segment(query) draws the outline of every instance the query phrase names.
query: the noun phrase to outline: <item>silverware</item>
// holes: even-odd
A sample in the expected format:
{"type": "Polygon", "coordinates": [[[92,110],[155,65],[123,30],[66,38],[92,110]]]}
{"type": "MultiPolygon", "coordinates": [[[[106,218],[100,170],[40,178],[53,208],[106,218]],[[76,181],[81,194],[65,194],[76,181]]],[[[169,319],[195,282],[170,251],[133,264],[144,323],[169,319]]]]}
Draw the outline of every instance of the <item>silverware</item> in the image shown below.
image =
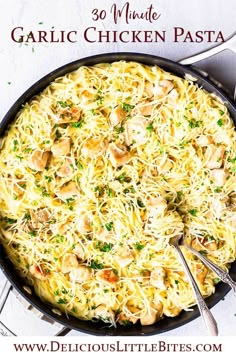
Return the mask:
{"type": "Polygon", "coordinates": [[[182,244],[190,251],[195,255],[210,269],[218,276],[220,280],[226,283],[231,287],[233,291],[235,296],[236,296],[236,282],[232,279],[228,273],[223,270],[210,260],[204,256],[199,252],[193,248],[189,245],[184,242],[184,239],[182,235],[182,241],[180,238],[179,242],[183,241],[182,242],[182,244]]]}
{"type": "Polygon", "coordinates": [[[178,254],[182,262],[191,285],[196,297],[198,307],[206,328],[209,335],[216,336],[218,335],[218,327],[216,322],[212,314],[208,308],[202,296],[198,286],[191,272],[185,259],[179,246],[179,241],[181,240],[182,236],[183,235],[179,235],[179,236],[172,237],[170,240],[170,244],[174,247],[178,254]]]}
{"type": "Polygon", "coordinates": [[[231,50],[236,53],[236,32],[234,32],[231,36],[226,39],[226,41],[203,51],[197,54],[190,57],[187,57],[179,61],[179,63],[185,65],[189,65],[197,62],[207,58],[211,56],[215,55],[227,49],[231,50]]]}

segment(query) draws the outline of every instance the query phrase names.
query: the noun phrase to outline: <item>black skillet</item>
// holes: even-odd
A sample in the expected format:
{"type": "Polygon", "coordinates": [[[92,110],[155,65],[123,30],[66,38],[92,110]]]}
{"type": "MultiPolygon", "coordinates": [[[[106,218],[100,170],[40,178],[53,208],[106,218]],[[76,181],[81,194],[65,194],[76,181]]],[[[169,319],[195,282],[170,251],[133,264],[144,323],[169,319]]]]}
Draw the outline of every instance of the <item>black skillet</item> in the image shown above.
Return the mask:
{"type": "MultiPolygon", "coordinates": [[[[173,61],[151,55],[132,53],[108,53],[84,58],[65,65],[53,71],[41,79],[28,89],[16,102],[10,109],[3,119],[0,124],[0,135],[4,134],[7,125],[13,121],[21,106],[31,99],[34,95],[38,94],[51,83],[55,79],[84,65],[92,65],[104,62],[108,63],[119,60],[134,61],[150,65],[157,65],[166,70],[180,77],[184,77],[188,74],[195,78],[197,84],[205,89],[209,92],[215,94],[222,99],[229,111],[236,127],[236,106],[225,93],[209,80],[190,67],[186,67],[173,61]]],[[[125,336],[148,335],[159,334],[179,327],[193,320],[199,316],[199,312],[196,305],[193,307],[193,311],[187,312],[182,312],[179,316],[172,318],[165,318],[159,322],[148,326],[142,326],[138,324],[130,327],[119,326],[116,328],[109,328],[105,326],[103,322],[82,321],[73,317],[67,318],[63,313],[60,317],[51,311],[52,306],[42,302],[33,292],[31,295],[25,292],[23,280],[17,275],[12,264],[8,259],[2,246],[0,244],[0,267],[5,275],[11,283],[18,291],[25,298],[36,308],[48,317],[60,323],[66,327],[93,335],[125,336]]],[[[209,307],[213,306],[221,300],[230,290],[229,286],[221,282],[216,287],[216,292],[206,300],[209,307]]],[[[236,280],[236,261],[231,268],[230,273],[233,279],[236,280]]]]}

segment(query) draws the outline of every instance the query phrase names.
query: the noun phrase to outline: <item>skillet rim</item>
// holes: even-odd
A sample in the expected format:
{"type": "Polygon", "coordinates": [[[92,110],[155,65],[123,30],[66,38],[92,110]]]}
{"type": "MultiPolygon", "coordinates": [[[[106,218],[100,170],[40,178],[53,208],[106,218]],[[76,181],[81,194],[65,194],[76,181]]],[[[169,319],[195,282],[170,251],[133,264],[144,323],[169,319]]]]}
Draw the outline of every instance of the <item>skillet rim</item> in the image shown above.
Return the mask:
{"type": "MultiPolygon", "coordinates": [[[[165,58],[143,53],[127,52],[119,52],[117,53],[106,53],[90,56],[73,61],[57,68],[44,76],[30,87],[19,97],[6,114],[0,123],[0,136],[3,134],[8,124],[14,120],[17,113],[24,104],[38,94],[51,83],[55,79],[77,69],[81,66],[85,65],[89,66],[104,62],[108,63],[122,60],[139,62],[148,65],[156,65],[180,77],[183,77],[188,74],[196,78],[196,83],[211,93],[215,94],[222,99],[229,111],[236,127],[236,105],[223,91],[207,78],[189,66],[186,66],[165,58]]],[[[89,321],[82,321],[72,317],[68,318],[64,315],[60,316],[51,312],[53,305],[48,305],[40,300],[35,294],[29,295],[23,289],[22,283],[16,273],[13,266],[4,254],[3,246],[0,244],[0,267],[4,274],[11,283],[14,288],[34,307],[48,317],[71,329],[94,335],[125,336],[154,335],[163,333],[177,328],[184,325],[200,316],[197,306],[195,305],[192,312],[182,312],[176,317],[170,318],[166,318],[161,321],[149,326],[143,326],[139,325],[130,327],[119,326],[116,328],[106,327],[100,322],[96,323],[89,321]]],[[[210,308],[220,301],[230,290],[229,286],[221,282],[217,285],[215,293],[205,300],[210,308]]],[[[236,262],[233,262],[231,267],[230,274],[236,280],[236,262]]]]}

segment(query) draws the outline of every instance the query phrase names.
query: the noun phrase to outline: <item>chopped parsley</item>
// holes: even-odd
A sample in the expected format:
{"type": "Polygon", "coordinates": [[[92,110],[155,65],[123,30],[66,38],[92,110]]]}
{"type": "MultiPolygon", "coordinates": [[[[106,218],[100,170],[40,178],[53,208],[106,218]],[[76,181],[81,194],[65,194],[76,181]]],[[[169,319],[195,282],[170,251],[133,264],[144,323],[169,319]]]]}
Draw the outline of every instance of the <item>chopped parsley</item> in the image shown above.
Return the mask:
{"type": "Polygon", "coordinates": [[[121,104],[122,110],[123,108],[126,112],[130,113],[128,112],[132,112],[131,111],[134,107],[134,106],[127,103],[122,102],[121,104]]]}
{"type": "Polygon", "coordinates": [[[12,224],[11,225],[17,222],[17,220],[10,218],[6,217],[4,218],[5,222],[7,222],[8,224],[12,224]]]}
{"type": "Polygon", "coordinates": [[[15,140],[13,142],[13,152],[16,152],[18,149],[18,142],[19,141],[15,140]]]}
{"type": "Polygon", "coordinates": [[[202,121],[198,121],[194,119],[193,119],[189,121],[188,120],[189,126],[192,130],[194,128],[198,128],[202,125],[202,121]]]}
{"type": "Polygon", "coordinates": [[[137,203],[140,208],[144,208],[145,206],[141,200],[139,199],[138,198],[137,203]]]}
{"type": "Polygon", "coordinates": [[[52,177],[48,176],[43,177],[46,179],[44,180],[46,180],[50,183],[52,181],[52,177]]]}
{"type": "Polygon", "coordinates": [[[154,128],[152,124],[149,124],[146,128],[147,131],[151,133],[151,131],[152,133],[154,128]]]}
{"type": "Polygon", "coordinates": [[[136,242],[134,246],[135,246],[135,249],[139,251],[143,249],[144,247],[144,245],[140,244],[142,243],[136,242]]]}
{"type": "Polygon", "coordinates": [[[124,132],[124,128],[122,126],[120,127],[115,128],[115,131],[119,134],[124,132]]]}
{"type": "Polygon", "coordinates": [[[196,217],[197,215],[197,209],[192,209],[190,210],[189,211],[189,212],[191,215],[196,217]]]}
{"type": "Polygon", "coordinates": [[[217,122],[218,126],[222,127],[223,125],[223,121],[221,117],[217,122]]]}
{"type": "Polygon", "coordinates": [[[104,268],[103,264],[102,264],[98,262],[93,260],[90,265],[90,268],[95,269],[100,269],[100,270],[104,268]]]}
{"type": "Polygon", "coordinates": [[[73,105],[73,103],[69,103],[69,104],[65,101],[57,101],[57,104],[63,108],[71,108],[73,105]]]}
{"type": "Polygon", "coordinates": [[[98,242],[96,246],[96,248],[100,250],[102,252],[108,252],[112,250],[113,245],[110,243],[106,243],[98,242]]]}
{"type": "Polygon", "coordinates": [[[223,110],[219,110],[220,115],[223,116],[225,113],[223,110]]]}
{"type": "Polygon", "coordinates": [[[214,190],[214,192],[219,193],[221,192],[223,187],[216,187],[214,190]]]}
{"type": "Polygon", "coordinates": [[[28,232],[29,235],[33,237],[37,236],[36,235],[36,234],[35,230],[32,230],[28,232]]]}
{"type": "Polygon", "coordinates": [[[81,128],[83,123],[81,122],[83,121],[78,121],[80,122],[75,122],[71,123],[71,126],[75,128],[81,128]]]}
{"type": "Polygon", "coordinates": [[[105,224],[105,229],[106,227],[107,231],[111,231],[113,227],[113,222],[110,222],[105,224]]]}
{"type": "Polygon", "coordinates": [[[67,304],[67,302],[68,302],[66,298],[61,298],[56,302],[59,304],[67,304]]]}

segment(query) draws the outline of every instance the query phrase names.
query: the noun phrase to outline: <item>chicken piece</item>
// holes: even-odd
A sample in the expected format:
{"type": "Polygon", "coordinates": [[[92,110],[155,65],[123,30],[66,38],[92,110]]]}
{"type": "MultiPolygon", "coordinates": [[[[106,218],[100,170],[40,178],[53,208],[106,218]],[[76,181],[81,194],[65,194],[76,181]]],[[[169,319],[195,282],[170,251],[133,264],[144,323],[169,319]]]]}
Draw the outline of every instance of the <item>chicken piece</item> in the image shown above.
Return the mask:
{"type": "Polygon", "coordinates": [[[63,185],[57,193],[56,193],[59,198],[64,201],[73,197],[77,195],[79,191],[78,190],[75,182],[71,181],[67,184],[63,185]]]}
{"type": "Polygon", "coordinates": [[[152,97],[153,95],[153,91],[154,87],[153,83],[152,83],[148,81],[145,82],[144,90],[148,97],[152,97]]]}
{"type": "Polygon", "coordinates": [[[112,126],[116,126],[117,125],[125,119],[127,115],[127,113],[119,104],[117,107],[113,108],[110,114],[109,119],[112,126]]]}
{"type": "Polygon", "coordinates": [[[207,168],[212,169],[219,169],[221,166],[223,162],[223,158],[225,150],[225,148],[221,147],[217,147],[214,145],[209,145],[205,153],[205,157],[207,162],[206,165],[207,168]]]}
{"type": "Polygon", "coordinates": [[[156,293],[154,296],[153,304],[152,302],[154,308],[157,310],[158,316],[156,316],[160,318],[158,319],[161,319],[163,315],[163,305],[159,298],[159,295],[158,297],[156,293]]]}
{"type": "Polygon", "coordinates": [[[198,281],[202,284],[204,284],[204,282],[208,272],[207,268],[204,265],[198,264],[196,266],[196,277],[198,281]]]}
{"type": "Polygon", "coordinates": [[[60,177],[68,177],[72,175],[73,173],[73,169],[72,160],[67,158],[68,159],[65,159],[63,163],[58,169],[56,172],[57,176],[60,177]]]}
{"type": "Polygon", "coordinates": [[[143,118],[137,117],[129,120],[125,123],[125,141],[127,145],[129,145],[133,144],[136,146],[142,145],[143,144],[147,141],[148,137],[147,133],[147,129],[148,122],[143,118]]]}
{"type": "Polygon", "coordinates": [[[96,236],[98,240],[99,241],[104,242],[113,243],[117,240],[115,240],[115,235],[111,232],[106,229],[107,228],[103,228],[97,232],[96,236]]]}
{"type": "Polygon", "coordinates": [[[68,273],[73,270],[73,269],[78,268],[79,264],[76,255],[71,253],[66,253],[62,258],[62,262],[61,269],[62,273],[68,273]]]}
{"type": "Polygon", "coordinates": [[[226,181],[227,174],[225,173],[224,169],[213,169],[211,172],[211,178],[216,186],[220,187],[224,185],[226,181]]]}
{"type": "Polygon", "coordinates": [[[203,242],[205,248],[207,248],[207,250],[212,251],[216,251],[218,248],[217,242],[213,240],[209,242],[203,242]]]}
{"type": "Polygon", "coordinates": [[[123,165],[129,161],[131,157],[131,154],[126,150],[125,146],[119,144],[119,145],[114,143],[110,143],[108,148],[108,152],[111,163],[115,168],[119,167],[123,165]]]}
{"type": "Polygon", "coordinates": [[[201,242],[196,238],[192,240],[191,244],[192,248],[193,248],[198,251],[204,250],[202,249],[204,248],[201,242]]]}
{"type": "Polygon", "coordinates": [[[81,150],[81,154],[85,157],[95,158],[100,154],[102,154],[105,150],[106,147],[105,142],[98,138],[91,138],[85,142],[81,150]]]}
{"type": "Polygon", "coordinates": [[[39,280],[46,280],[47,276],[48,276],[45,271],[40,267],[42,266],[36,265],[31,265],[29,269],[29,271],[32,275],[35,278],[39,280]]]}
{"type": "Polygon", "coordinates": [[[88,281],[91,280],[91,268],[90,270],[87,266],[81,265],[79,265],[79,266],[73,269],[69,272],[69,277],[71,281],[79,283],[83,283],[88,281]]]}
{"type": "Polygon", "coordinates": [[[117,322],[121,325],[122,325],[126,326],[130,324],[134,324],[137,323],[138,319],[137,317],[131,315],[127,315],[123,312],[120,312],[117,318],[117,322]]]}
{"type": "Polygon", "coordinates": [[[146,325],[150,325],[155,323],[156,321],[157,323],[158,318],[159,318],[157,310],[152,307],[150,307],[147,311],[145,315],[141,318],[140,319],[141,325],[145,326],[146,325]]]}
{"type": "Polygon", "coordinates": [[[78,216],[77,228],[78,232],[83,233],[81,234],[85,233],[93,231],[92,230],[91,221],[87,215],[82,214],[78,216]]]}
{"type": "Polygon", "coordinates": [[[173,88],[174,86],[172,82],[168,80],[162,80],[155,84],[153,91],[154,95],[155,96],[160,99],[161,98],[165,97],[173,88]]]}
{"type": "Polygon", "coordinates": [[[125,267],[131,263],[134,259],[133,255],[131,253],[130,249],[127,247],[120,247],[117,251],[116,255],[115,256],[116,261],[119,265],[121,268],[125,267]]]}
{"type": "Polygon", "coordinates": [[[53,156],[59,157],[60,156],[65,156],[69,154],[70,150],[70,138],[61,138],[55,142],[51,148],[51,149],[53,156]]]}
{"type": "Polygon", "coordinates": [[[197,145],[202,147],[207,146],[213,143],[213,140],[211,136],[205,135],[199,135],[196,139],[196,143],[197,145]]]}
{"type": "Polygon", "coordinates": [[[59,119],[58,124],[64,124],[75,123],[79,122],[79,120],[81,116],[81,109],[79,108],[74,108],[76,107],[68,109],[64,110],[61,109],[60,111],[60,115],[59,119]]]}
{"type": "Polygon", "coordinates": [[[73,248],[73,253],[77,254],[76,255],[79,259],[84,261],[86,257],[85,251],[82,245],[78,243],[79,244],[76,244],[73,248]]]}
{"type": "Polygon", "coordinates": [[[106,305],[101,304],[93,310],[93,317],[101,320],[106,323],[110,323],[114,321],[114,314],[111,310],[107,309],[106,305]]]}
{"type": "Polygon", "coordinates": [[[156,267],[151,271],[150,278],[150,285],[151,285],[159,289],[164,290],[166,289],[165,280],[166,276],[166,272],[165,271],[162,267],[156,267]]]}
{"type": "Polygon", "coordinates": [[[114,285],[119,281],[119,277],[118,276],[114,271],[115,270],[109,269],[103,269],[98,271],[96,276],[98,280],[102,281],[110,285],[114,285]]]}
{"type": "Polygon", "coordinates": [[[149,103],[141,106],[137,106],[135,110],[134,111],[135,113],[138,112],[138,114],[145,116],[151,116],[154,106],[153,104],[149,103]]]}
{"type": "Polygon", "coordinates": [[[88,103],[88,101],[94,101],[95,95],[92,93],[86,90],[84,90],[81,95],[81,99],[82,103],[88,103]]]}
{"type": "Polygon", "coordinates": [[[168,103],[173,106],[176,106],[178,97],[178,93],[176,89],[172,89],[168,96],[168,103]]]}
{"type": "Polygon", "coordinates": [[[30,210],[30,214],[32,226],[35,228],[39,228],[43,225],[50,220],[51,216],[51,215],[47,208],[42,208],[44,209],[40,209],[35,212],[32,210],[30,210]]]}
{"type": "Polygon", "coordinates": [[[149,213],[149,216],[152,217],[156,217],[159,215],[160,215],[164,214],[167,209],[167,202],[164,198],[160,197],[153,197],[155,198],[150,198],[146,204],[146,207],[149,213]]]}
{"type": "Polygon", "coordinates": [[[30,156],[28,163],[28,166],[32,169],[38,171],[42,171],[45,169],[50,153],[49,151],[44,152],[40,150],[34,150],[30,156]]]}
{"type": "Polygon", "coordinates": [[[222,213],[226,208],[226,204],[224,200],[220,200],[219,198],[212,198],[210,199],[211,203],[210,206],[211,214],[213,214],[216,218],[220,218],[222,214],[222,213]]]}

